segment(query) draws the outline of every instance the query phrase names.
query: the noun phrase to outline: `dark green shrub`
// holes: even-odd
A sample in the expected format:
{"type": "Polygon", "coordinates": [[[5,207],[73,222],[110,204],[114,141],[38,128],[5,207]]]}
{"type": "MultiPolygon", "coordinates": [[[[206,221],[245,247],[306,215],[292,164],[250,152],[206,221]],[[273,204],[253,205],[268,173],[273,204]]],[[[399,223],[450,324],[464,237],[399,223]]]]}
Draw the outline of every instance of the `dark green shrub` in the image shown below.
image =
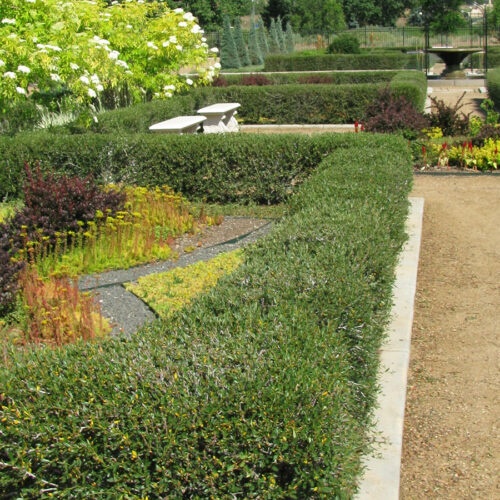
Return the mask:
{"type": "Polygon", "coordinates": [[[329,54],[358,54],[361,52],[360,48],[360,44],[358,38],[352,35],[346,33],[340,35],[333,39],[333,40],[327,48],[326,52],[329,54]]]}
{"type": "Polygon", "coordinates": [[[408,55],[401,53],[387,52],[376,52],[356,54],[334,54],[302,55],[298,54],[286,55],[269,55],[265,59],[264,71],[268,72],[277,71],[306,71],[329,70],[343,70],[354,69],[358,70],[379,69],[401,69],[405,68],[408,62],[408,55]]]}
{"type": "MultiPolygon", "coordinates": [[[[325,71],[321,73],[309,73],[305,72],[293,73],[266,73],[265,76],[272,84],[297,84],[320,83],[343,84],[353,84],[370,83],[389,82],[399,72],[395,71],[380,71],[332,72],[325,71]],[[326,81],[319,81],[324,78],[326,81]]],[[[216,86],[241,85],[244,75],[234,74],[224,74],[223,76],[219,76],[218,79],[223,79],[227,85],[213,85],[216,86]]]]}
{"type": "Polygon", "coordinates": [[[243,498],[353,498],[362,454],[367,451],[368,420],[374,401],[379,348],[387,322],[397,255],[405,239],[404,226],[413,171],[405,141],[390,137],[350,136],[336,139],[338,148],[303,186],[291,202],[289,214],[270,235],[248,250],[245,263],[237,272],[219,282],[217,287],[166,322],[158,322],[129,338],[29,352],[10,352],[0,369],[2,435],[0,489],[8,497],[36,498],[49,487],[54,497],[195,498],[231,498],[236,492],[243,498]]]}
{"type": "Polygon", "coordinates": [[[405,96],[418,110],[423,111],[427,95],[427,79],[424,73],[419,71],[403,71],[398,73],[390,80],[390,88],[394,95],[405,96]]]}
{"type": "Polygon", "coordinates": [[[208,201],[232,201],[266,203],[275,203],[285,200],[292,187],[308,175],[324,154],[331,150],[336,141],[335,136],[328,134],[313,137],[290,135],[250,135],[242,134],[177,136],[157,134],[139,134],[133,135],[120,133],[112,135],[88,134],[77,136],[52,135],[47,133],[27,134],[10,139],[0,139],[0,173],[3,177],[0,187],[0,197],[7,195],[20,195],[20,187],[23,183],[23,165],[25,160],[29,162],[39,161],[42,169],[84,177],[91,174],[101,183],[110,182],[124,182],[142,185],[161,185],[166,184],[192,198],[206,197],[208,201]]]}
{"type": "Polygon", "coordinates": [[[489,98],[493,101],[496,108],[500,110],[500,66],[491,70],[487,72],[486,82],[489,98]]]}

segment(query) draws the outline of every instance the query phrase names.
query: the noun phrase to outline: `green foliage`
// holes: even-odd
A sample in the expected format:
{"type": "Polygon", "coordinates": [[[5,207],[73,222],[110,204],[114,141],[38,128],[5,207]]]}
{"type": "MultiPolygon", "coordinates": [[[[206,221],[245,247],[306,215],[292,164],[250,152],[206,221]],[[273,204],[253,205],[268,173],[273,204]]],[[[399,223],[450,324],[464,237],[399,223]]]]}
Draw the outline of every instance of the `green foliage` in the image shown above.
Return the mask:
{"type": "Polygon", "coordinates": [[[271,26],[272,20],[278,18],[278,16],[285,21],[289,21],[290,16],[292,9],[292,0],[268,0],[267,4],[262,13],[262,17],[265,25],[269,27],[271,26]]]}
{"type": "Polygon", "coordinates": [[[221,48],[220,53],[220,64],[223,69],[228,68],[239,68],[241,64],[238,54],[238,52],[235,41],[233,36],[229,18],[228,16],[224,16],[224,28],[222,38],[221,48]]]}
{"type": "MultiPolygon", "coordinates": [[[[390,82],[393,77],[399,72],[395,71],[370,71],[342,72],[338,71],[330,72],[325,71],[320,73],[312,72],[283,73],[279,72],[275,73],[268,72],[264,76],[274,84],[320,83],[343,84],[348,84],[390,82]]],[[[226,80],[229,85],[241,85],[243,80],[243,75],[233,74],[226,74],[222,77],[226,80]]]]}
{"type": "Polygon", "coordinates": [[[294,52],[295,48],[294,47],[294,36],[291,24],[288,22],[286,26],[285,38],[286,48],[286,53],[290,54],[294,52]]]}
{"type": "Polygon", "coordinates": [[[346,21],[349,26],[354,26],[358,25],[363,26],[369,25],[388,26],[394,26],[398,18],[403,15],[406,9],[414,4],[414,0],[342,0],[346,21]]]}
{"type": "Polygon", "coordinates": [[[258,34],[255,25],[255,21],[252,17],[251,28],[250,26],[249,36],[248,51],[250,60],[252,64],[259,65],[263,64],[264,60],[258,38],[258,34]]]}
{"type": "Polygon", "coordinates": [[[251,66],[252,62],[249,57],[249,55],[246,44],[244,39],[242,30],[241,25],[241,21],[239,17],[236,17],[234,21],[234,39],[236,46],[241,66],[251,66]]]}
{"type": "Polygon", "coordinates": [[[280,49],[280,52],[283,54],[287,53],[287,50],[285,40],[285,35],[283,31],[283,29],[281,17],[278,17],[275,24],[276,28],[276,32],[280,49]]]}
{"type": "Polygon", "coordinates": [[[271,22],[269,30],[269,50],[270,54],[281,54],[281,49],[279,41],[277,28],[275,19],[271,19],[271,22]]]}
{"type": "Polygon", "coordinates": [[[323,0],[319,3],[314,0],[296,0],[293,4],[291,17],[291,21],[295,29],[303,33],[330,33],[342,30],[346,28],[341,2],[337,0],[323,0]]]}
{"type": "Polygon", "coordinates": [[[466,22],[461,10],[462,0],[421,0],[420,2],[424,25],[429,25],[431,31],[437,34],[453,33],[458,28],[466,26],[466,22]]]}
{"type": "Polygon", "coordinates": [[[265,58],[265,64],[264,71],[307,71],[330,70],[343,70],[354,69],[359,70],[366,69],[401,69],[405,67],[409,60],[409,56],[405,54],[392,51],[378,51],[369,53],[353,54],[322,54],[314,55],[310,54],[304,55],[297,53],[290,55],[271,55],[265,58]]]}
{"type": "Polygon", "coordinates": [[[360,43],[357,37],[346,33],[337,36],[333,40],[328,47],[326,52],[329,54],[360,54],[360,43]]]}
{"type": "Polygon", "coordinates": [[[489,97],[493,102],[496,108],[500,109],[500,67],[498,67],[488,71],[486,78],[486,83],[489,97]]]}
{"type": "Polygon", "coordinates": [[[51,350],[6,353],[0,372],[2,437],[2,470],[0,488],[5,494],[27,498],[40,497],[49,486],[54,496],[150,498],[231,498],[237,492],[243,498],[351,498],[355,493],[361,455],[368,450],[367,436],[375,395],[378,352],[388,318],[397,255],[405,240],[404,226],[413,172],[406,142],[395,138],[352,135],[335,138],[337,148],[293,198],[288,215],[273,233],[245,251],[245,262],[236,272],[220,280],[216,287],[169,320],[158,322],[133,336],[51,350]]]}
{"type": "Polygon", "coordinates": [[[270,49],[269,45],[268,36],[267,30],[264,24],[261,19],[261,21],[257,30],[257,36],[262,55],[265,57],[270,53],[270,49]]]}
{"type": "Polygon", "coordinates": [[[0,196],[19,193],[19,188],[22,184],[23,162],[38,159],[42,168],[84,176],[92,173],[98,181],[143,185],[168,185],[192,199],[206,197],[207,201],[232,202],[276,203],[285,200],[291,191],[292,181],[297,184],[310,173],[321,157],[335,141],[335,137],[321,136],[311,139],[305,136],[243,134],[175,136],[156,134],[143,134],[129,135],[119,131],[113,135],[89,134],[73,136],[55,135],[44,133],[19,135],[13,139],[0,139],[0,168],[6,180],[2,182],[0,196]]]}
{"type": "Polygon", "coordinates": [[[427,95],[427,80],[424,73],[419,71],[400,71],[390,80],[390,89],[394,95],[405,96],[415,107],[418,111],[423,111],[427,95]]]}

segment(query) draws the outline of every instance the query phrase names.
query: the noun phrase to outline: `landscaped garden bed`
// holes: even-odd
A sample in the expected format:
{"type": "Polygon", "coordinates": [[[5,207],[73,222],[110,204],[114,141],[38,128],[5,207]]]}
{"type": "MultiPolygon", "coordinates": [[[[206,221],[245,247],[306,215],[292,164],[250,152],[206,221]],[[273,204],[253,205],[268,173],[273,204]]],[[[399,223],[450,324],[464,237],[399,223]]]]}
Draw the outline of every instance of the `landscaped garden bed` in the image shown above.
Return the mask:
{"type": "MultiPolygon", "coordinates": [[[[387,319],[395,261],[405,239],[404,226],[411,180],[411,162],[406,142],[394,137],[353,135],[322,138],[329,148],[320,149],[321,139],[287,137],[304,147],[316,165],[307,170],[308,180],[294,188],[288,175],[287,215],[272,233],[244,251],[243,264],[190,306],[128,338],[112,338],[55,349],[28,350],[6,349],[0,376],[2,438],[0,487],[5,491],[32,497],[47,489],[55,496],[95,496],[104,491],[111,495],[140,496],[229,497],[237,493],[247,498],[302,498],[350,496],[355,489],[360,457],[367,449],[366,431],[374,398],[377,352],[387,319]]],[[[214,181],[224,179],[220,164],[214,181]]]]}

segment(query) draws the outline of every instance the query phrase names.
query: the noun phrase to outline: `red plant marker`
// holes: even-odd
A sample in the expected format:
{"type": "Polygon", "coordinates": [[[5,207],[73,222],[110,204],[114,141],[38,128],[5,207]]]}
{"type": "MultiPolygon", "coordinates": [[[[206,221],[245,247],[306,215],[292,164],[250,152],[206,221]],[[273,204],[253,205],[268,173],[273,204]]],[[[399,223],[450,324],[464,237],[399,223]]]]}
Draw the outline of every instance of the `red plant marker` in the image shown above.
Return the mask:
{"type": "Polygon", "coordinates": [[[358,121],[355,121],[355,125],[354,123],[355,129],[355,133],[358,133],[358,121]]]}

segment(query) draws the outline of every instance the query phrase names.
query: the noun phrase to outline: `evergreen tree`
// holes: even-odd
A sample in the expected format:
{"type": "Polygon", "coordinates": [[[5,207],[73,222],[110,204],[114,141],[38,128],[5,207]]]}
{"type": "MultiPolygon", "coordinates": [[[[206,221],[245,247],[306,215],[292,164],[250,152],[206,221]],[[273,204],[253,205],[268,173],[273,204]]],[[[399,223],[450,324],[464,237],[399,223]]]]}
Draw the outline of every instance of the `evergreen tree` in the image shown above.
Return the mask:
{"type": "Polygon", "coordinates": [[[271,23],[269,31],[269,50],[271,54],[280,54],[281,52],[277,31],[276,23],[274,19],[271,19],[271,23]]]}
{"type": "Polygon", "coordinates": [[[229,17],[226,15],[224,18],[224,23],[221,47],[220,56],[220,63],[222,68],[239,68],[241,65],[238,54],[235,42],[232,34],[229,17]]]}
{"type": "Polygon", "coordinates": [[[234,21],[234,39],[236,46],[240,62],[242,66],[248,66],[251,64],[246,44],[245,43],[241,26],[241,22],[238,16],[234,21]]]}
{"type": "Polygon", "coordinates": [[[251,63],[255,65],[259,65],[263,64],[263,57],[258,38],[258,35],[255,24],[255,20],[252,15],[251,26],[249,34],[249,41],[248,48],[249,56],[251,63]]]}
{"type": "Polygon", "coordinates": [[[292,53],[294,52],[294,48],[293,33],[291,25],[289,21],[286,26],[285,40],[286,46],[286,52],[288,53],[292,53]]]}
{"type": "Polygon", "coordinates": [[[262,20],[259,24],[259,27],[257,31],[257,34],[259,45],[263,58],[270,53],[270,49],[269,47],[267,31],[265,26],[262,20]]]}
{"type": "Polygon", "coordinates": [[[285,38],[282,25],[282,21],[280,16],[279,15],[276,21],[276,30],[281,53],[284,54],[286,53],[286,49],[285,38]]]}

